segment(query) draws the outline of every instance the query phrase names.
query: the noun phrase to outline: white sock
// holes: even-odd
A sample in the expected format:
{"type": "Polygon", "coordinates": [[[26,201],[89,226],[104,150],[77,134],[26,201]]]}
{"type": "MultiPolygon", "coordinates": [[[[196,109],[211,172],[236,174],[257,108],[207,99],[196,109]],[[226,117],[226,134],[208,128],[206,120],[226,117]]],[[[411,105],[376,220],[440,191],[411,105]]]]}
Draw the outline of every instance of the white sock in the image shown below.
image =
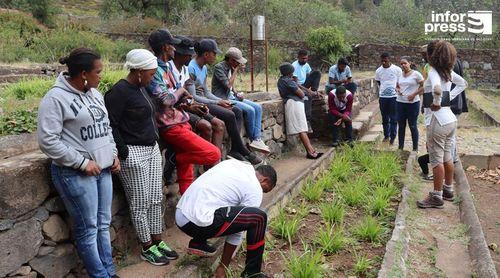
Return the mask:
{"type": "Polygon", "coordinates": [[[442,190],[440,191],[433,191],[432,194],[433,195],[439,198],[439,199],[443,199],[442,198],[443,191],[442,190]]]}
{"type": "Polygon", "coordinates": [[[445,183],[444,188],[448,191],[453,192],[454,190],[453,191],[453,186],[451,185],[446,185],[445,183]]]}

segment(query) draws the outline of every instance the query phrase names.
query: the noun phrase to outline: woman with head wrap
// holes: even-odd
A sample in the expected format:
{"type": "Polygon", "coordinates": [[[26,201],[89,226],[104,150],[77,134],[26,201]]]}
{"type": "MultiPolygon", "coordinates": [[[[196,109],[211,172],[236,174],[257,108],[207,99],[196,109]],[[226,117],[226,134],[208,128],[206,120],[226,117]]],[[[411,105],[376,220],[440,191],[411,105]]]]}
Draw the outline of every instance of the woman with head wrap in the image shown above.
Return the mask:
{"type": "Polygon", "coordinates": [[[138,237],[142,244],[141,258],[155,265],[163,265],[168,264],[170,259],[175,259],[179,256],[161,239],[163,225],[162,210],[162,178],[161,155],[157,141],[159,137],[155,121],[155,106],[145,89],[151,82],[158,66],[157,59],[150,51],[143,49],[133,49],[126,56],[125,68],[129,70],[127,77],[117,82],[105,96],[105,103],[110,115],[110,120],[122,167],[119,176],[124,188],[129,203],[131,216],[138,237]]]}

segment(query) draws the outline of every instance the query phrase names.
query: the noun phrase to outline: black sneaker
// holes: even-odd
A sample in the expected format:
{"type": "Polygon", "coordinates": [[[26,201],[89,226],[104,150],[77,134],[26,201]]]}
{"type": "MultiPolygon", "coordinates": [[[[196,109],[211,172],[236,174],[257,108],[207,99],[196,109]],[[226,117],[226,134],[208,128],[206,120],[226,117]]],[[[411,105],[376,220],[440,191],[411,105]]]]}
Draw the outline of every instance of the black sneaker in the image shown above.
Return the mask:
{"type": "Polygon", "coordinates": [[[192,239],[189,243],[187,251],[188,254],[196,255],[202,257],[211,257],[215,255],[217,251],[218,250],[214,247],[208,244],[207,241],[201,243],[199,242],[194,242],[192,239]]]}
{"type": "Polygon", "coordinates": [[[179,256],[176,251],[175,251],[168,246],[164,241],[161,241],[156,245],[158,249],[164,256],[170,260],[174,260],[178,258],[179,256]]]}
{"type": "Polygon", "coordinates": [[[388,142],[389,141],[389,137],[383,137],[385,138],[381,141],[384,142],[388,142]]]}
{"type": "Polygon", "coordinates": [[[429,193],[428,197],[421,201],[417,201],[417,206],[420,208],[443,208],[444,203],[442,199],[435,195],[430,192],[429,193]]]}
{"type": "Polygon", "coordinates": [[[389,144],[392,145],[394,144],[395,140],[395,138],[391,138],[389,141],[389,144]]]}
{"type": "Polygon", "coordinates": [[[446,189],[447,188],[443,188],[443,200],[452,201],[454,200],[454,191],[446,189]]]}
{"type": "Polygon", "coordinates": [[[253,165],[257,165],[262,163],[263,161],[262,159],[257,156],[257,155],[253,153],[250,153],[246,156],[244,156],[246,160],[247,160],[253,165]]]}
{"type": "Polygon", "coordinates": [[[158,266],[170,264],[168,258],[163,255],[158,249],[159,248],[155,245],[151,245],[147,250],[141,250],[141,256],[140,254],[141,259],[147,261],[152,264],[158,266]]]}

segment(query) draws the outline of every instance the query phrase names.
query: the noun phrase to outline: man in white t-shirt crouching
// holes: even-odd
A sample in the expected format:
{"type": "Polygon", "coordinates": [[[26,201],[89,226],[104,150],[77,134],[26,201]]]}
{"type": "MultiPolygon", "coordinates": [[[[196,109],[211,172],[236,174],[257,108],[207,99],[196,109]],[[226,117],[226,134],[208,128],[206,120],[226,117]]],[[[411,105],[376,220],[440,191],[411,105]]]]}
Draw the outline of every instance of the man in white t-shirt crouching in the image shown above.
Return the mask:
{"type": "Polygon", "coordinates": [[[230,263],[233,254],[237,247],[242,241],[242,233],[247,230],[247,253],[245,269],[241,277],[267,277],[261,273],[262,258],[264,250],[267,221],[267,214],[259,208],[262,201],[263,194],[272,190],[276,184],[277,174],[273,167],[266,165],[261,165],[255,170],[250,164],[233,159],[219,163],[195,180],[182,196],[178,203],[175,217],[177,226],[185,233],[191,237],[188,248],[188,253],[206,257],[215,255],[216,249],[207,243],[207,239],[216,237],[227,236],[220,264],[215,273],[215,277],[226,277],[225,272],[230,263]]]}

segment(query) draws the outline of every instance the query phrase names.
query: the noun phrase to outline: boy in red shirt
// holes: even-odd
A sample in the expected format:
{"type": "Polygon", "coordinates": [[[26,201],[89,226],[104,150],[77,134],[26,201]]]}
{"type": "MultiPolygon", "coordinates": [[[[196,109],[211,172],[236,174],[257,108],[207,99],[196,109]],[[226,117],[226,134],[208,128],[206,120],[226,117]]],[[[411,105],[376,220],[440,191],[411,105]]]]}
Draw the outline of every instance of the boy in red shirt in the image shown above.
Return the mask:
{"type": "Polygon", "coordinates": [[[351,144],[353,140],[352,131],[352,121],[351,117],[353,100],[353,94],[349,91],[343,86],[338,86],[337,89],[331,90],[328,95],[328,100],[329,112],[328,116],[332,123],[333,139],[333,146],[335,147],[339,145],[339,129],[344,122],[345,128],[345,132],[346,140],[351,144]]]}

